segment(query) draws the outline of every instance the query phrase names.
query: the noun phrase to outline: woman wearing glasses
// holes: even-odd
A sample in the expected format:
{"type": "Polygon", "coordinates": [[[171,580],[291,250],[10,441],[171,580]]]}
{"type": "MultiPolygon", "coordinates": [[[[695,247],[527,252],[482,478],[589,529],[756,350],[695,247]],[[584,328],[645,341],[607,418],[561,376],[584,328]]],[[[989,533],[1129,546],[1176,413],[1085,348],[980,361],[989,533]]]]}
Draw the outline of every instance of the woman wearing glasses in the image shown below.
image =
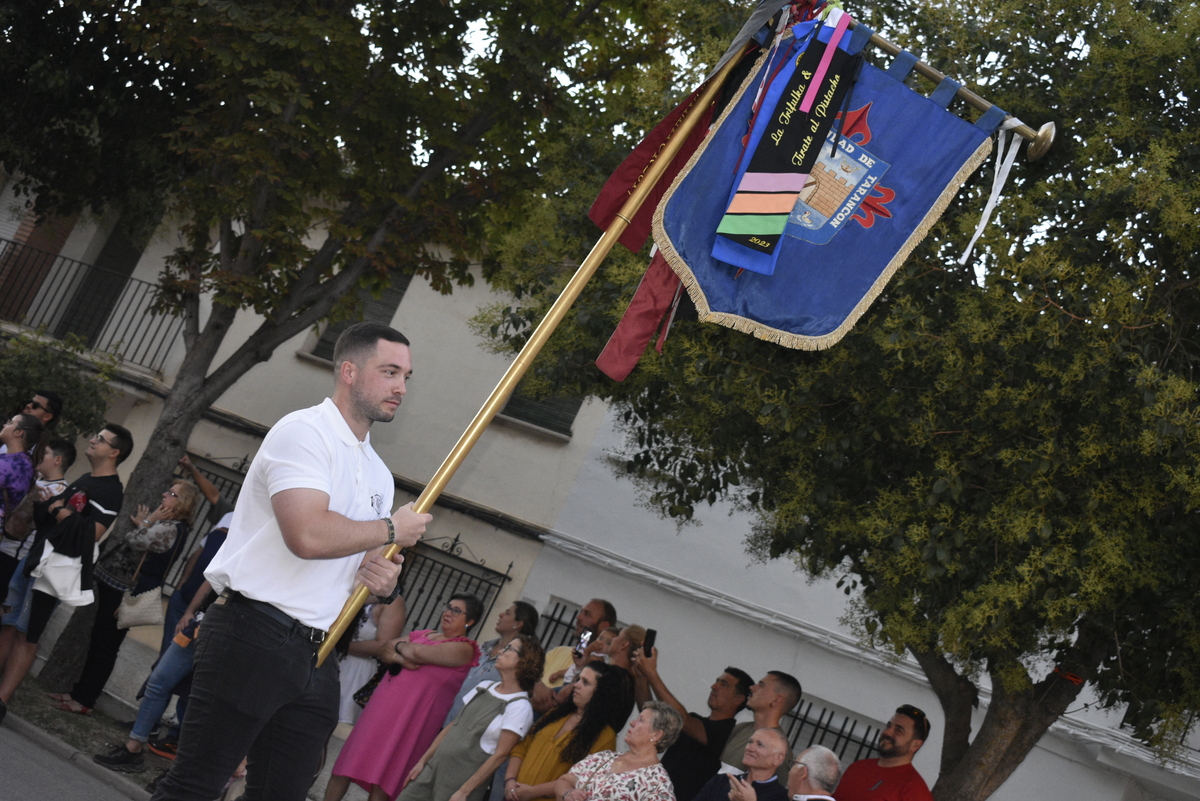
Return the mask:
{"type": "Polygon", "coordinates": [[[372,801],[395,798],[412,768],[433,742],[467,672],[478,663],[480,651],[477,644],[465,636],[482,614],[482,603],[474,595],[454,594],[443,611],[439,631],[421,630],[385,643],[380,647],[378,658],[398,671],[384,677],[377,686],[336,761],[325,795],[325,801],[340,801],[352,781],[369,790],[372,801]]]}
{"type": "Polygon", "coordinates": [[[500,677],[498,681],[481,681],[466,697],[463,709],[451,724],[445,727],[411,771],[398,801],[481,801],[493,774],[533,723],[533,710],[528,696],[541,676],[544,664],[544,653],[535,636],[521,633],[502,649],[495,665],[500,677]]]}

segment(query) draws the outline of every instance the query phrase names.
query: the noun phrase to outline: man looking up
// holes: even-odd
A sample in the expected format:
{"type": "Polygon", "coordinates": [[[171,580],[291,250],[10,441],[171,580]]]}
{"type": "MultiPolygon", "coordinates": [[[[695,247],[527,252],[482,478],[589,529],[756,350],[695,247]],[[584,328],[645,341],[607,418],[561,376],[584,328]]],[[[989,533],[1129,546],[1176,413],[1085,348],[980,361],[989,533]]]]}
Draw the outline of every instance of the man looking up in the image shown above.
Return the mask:
{"type": "Polygon", "coordinates": [[[841,770],[839,760],[835,753],[823,746],[815,745],[800,753],[792,763],[788,781],[788,792],[792,801],[812,801],[817,798],[826,801],[832,801],[834,791],[838,787],[841,770]]]}
{"type": "MultiPolygon", "coordinates": [[[[721,756],[722,772],[742,771],[746,769],[741,760],[747,743],[755,731],[765,728],[778,730],[786,738],[781,725],[782,717],[792,710],[799,701],[802,692],[800,683],[795,677],[781,671],[770,671],[759,682],[751,687],[746,706],[754,715],[754,720],[735,724],[721,756]]],[[[786,783],[791,755],[790,745],[780,768],[780,783],[786,783]]]]}
{"type": "Polygon", "coordinates": [[[913,758],[929,735],[930,723],[924,712],[910,704],[899,707],[879,736],[879,758],[862,760],[853,763],[846,770],[834,795],[836,801],[932,801],[932,796],[923,778],[911,764],[913,758]]]}
{"type": "Polygon", "coordinates": [[[777,774],[790,750],[787,740],[779,730],[772,728],[761,728],[752,732],[738,761],[745,765],[745,771],[737,774],[718,774],[708,781],[695,797],[695,801],[787,801],[786,785],[779,781],[777,774]]]}
{"type": "Polygon", "coordinates": [[[212,604],[199,631],[192,690],[175,761],[152,798],[208,800],[217,797],[243,757],[248,755],[246,797],[303,800],[318,769],[327,738],[337,723],[340,691],[336,658],[316,667],[316,652],[357,580],[384,603],[393,600],[400,560],[386,560],[378,553],[388,542],[410,547],[420,539],[431,517],[404,506],[391,513],[394,483],[390,472],[371,447],[368,433],[372,423],[392,421],[412,372],[409,342],[401,333],[378,323],[360,323],[347,328],[334,347],[335,388],[331,399],[285,416],[268,433],[250,467],[225,542],[204,574],[221,597],[212,604]]]}
{"type": "Polygon", "coordinates": [[[38,418],[46,429],[53,431],[57,424],[62,411],[63,405],[62,398],[56,393],[48,390],[40,389],[34,392],[32,397],[23,408],[23,413],[32,415],[38,418]]]}
{"type": "Polygon", "coordinates": [[[745,706],[752,680],[745,672],[733,667],[727,667],[711,686],[707,702],[711,714],[705,718],[688,711],[666,686],[657,670],[658,648],[652,648],[650,657],[640,652],[636,654],[635,671],[635,697],[640,707],[650,700],[651,693],[659,700],[667,702],[684,716],[684,724],[680,737],[662,756],[661,763],[671,779],[677,799],[689,800],[694,798],[707,781],[719,771],[720,755],[735,724],[735,716],[745,706]]]}
{"type": "Polygon", "coordinates": [[[616,625],[617,617],[614,605],[605,599],[592,599],[580,609],[576,616],[572,644],[555,647],[546,652],[542,680],[535,685],[531,700],[536,714],[543,714],[556,704],[555,694],[551,688],[560,688],[567,671],[573,666],[575,649],[582,634],[586,631],[593,635],[593,639],[602,631],[616,625]]]}

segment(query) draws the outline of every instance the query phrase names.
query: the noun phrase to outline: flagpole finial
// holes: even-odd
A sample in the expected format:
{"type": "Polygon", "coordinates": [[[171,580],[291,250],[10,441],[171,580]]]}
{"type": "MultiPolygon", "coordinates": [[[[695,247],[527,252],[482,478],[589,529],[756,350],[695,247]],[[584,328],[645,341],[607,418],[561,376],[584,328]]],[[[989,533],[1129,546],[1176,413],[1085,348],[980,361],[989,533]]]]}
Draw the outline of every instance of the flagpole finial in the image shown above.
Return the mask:
{"type": "Polygon", "coordinates": [[[1052,145],[1055,139],[1056,133],[1056,126],[1054,122],[1050,121],[1042,125],[1039,129],[1034,139],[1027,148],[1027,160],[1032,161],[1036,161],[1042,158],[1052,145]]]}

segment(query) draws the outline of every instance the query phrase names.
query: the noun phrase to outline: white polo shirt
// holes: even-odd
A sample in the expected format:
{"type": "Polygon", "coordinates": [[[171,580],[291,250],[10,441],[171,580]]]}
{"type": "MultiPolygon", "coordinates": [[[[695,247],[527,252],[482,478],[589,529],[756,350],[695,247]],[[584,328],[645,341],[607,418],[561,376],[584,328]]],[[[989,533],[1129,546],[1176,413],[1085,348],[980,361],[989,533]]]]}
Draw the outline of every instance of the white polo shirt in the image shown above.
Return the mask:
{"type": "Polygon", "coordinates": [[[236,505],[227,539],[204,573],[217,593],[229,587],[247,597],[272,604],[305,625],[325,630],[335,621],[353,587],[355,575],[362,561],[362,553],[333,559],[301,559],[287,548],[273,511],[270,497],[284,490],[303,488],[321,490],[329,495],[329,509],[351,519],[362,521],[382,518],[392,511],[394,485],[391,473],[370,446],[369,436],[360,443],[331,399],[327,398],[322,404],[286,415],[269,431],[251,465],[236,505]]]}

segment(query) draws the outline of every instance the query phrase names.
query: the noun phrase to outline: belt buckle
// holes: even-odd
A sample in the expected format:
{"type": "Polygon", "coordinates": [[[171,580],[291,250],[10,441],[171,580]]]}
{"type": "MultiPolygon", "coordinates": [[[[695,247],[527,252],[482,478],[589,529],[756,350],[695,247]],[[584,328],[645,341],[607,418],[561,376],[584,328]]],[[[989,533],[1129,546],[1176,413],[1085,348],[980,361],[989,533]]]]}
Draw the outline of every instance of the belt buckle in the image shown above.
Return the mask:
{"type": "Polygon", "coordinates": [[[308,640],[312,645],[320,646],[326,638],[328,632],[309,627],[305,633],[308,640]]]}

